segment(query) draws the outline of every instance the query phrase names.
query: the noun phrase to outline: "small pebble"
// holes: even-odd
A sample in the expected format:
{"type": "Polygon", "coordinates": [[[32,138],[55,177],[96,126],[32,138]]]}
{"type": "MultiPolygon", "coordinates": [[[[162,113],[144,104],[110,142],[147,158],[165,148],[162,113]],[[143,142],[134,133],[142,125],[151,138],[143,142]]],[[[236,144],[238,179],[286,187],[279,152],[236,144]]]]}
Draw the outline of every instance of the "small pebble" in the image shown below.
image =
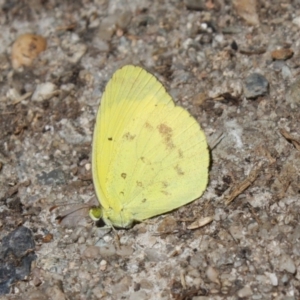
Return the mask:
{"type": "Polygon", "coordinates": [[[157,230],[160,233],[170,232],[174,231],[177,227],[177,223],[175,219],[171,216],[165,216],[165,217],[159,224],[157,230]]]}
{"type": "Polygon", "coordinates": [[[52,97],[55,90],[56,90],[56,86],[54,84],[50,82],[45,82],[47,83],[42,83],[38,85],[37,86],[32,96],[32,100],[40,102],[51,98],[52,97]]]}
{"type": "Polygon", "coordinates": [[[258,73],[253,73],[246,78],[244,84],[244,94],[247,99],[254,99],[260,96],[264,95],[268,93],[269,84],[266,78],[262,75],[258,73]]]}
{"type": "Polygon", "coordinates": [[[300,16],[295,17],[292,21],[292,23],[299,27],[300,27],[300,16]]]}
{"type": "Polygon", "coordinates": [[[132,17],[132,12],[128,11],[124,11],[126,12],[121,13],[119,17],[116,22],[116,25],[120,28],[124,30],[128,27],[131,21],[132,17]]]}
{"type": "Polygon", "coordinates": [[[105,271],[107,267],[107,261],[105,260],[101,260],[100,265],[100,269],[101,271],[105,271]]]}
{"type": "Polygon", "coordinates": [[[117,249],[117,255],[124,257],[128,257],[132,255],[133,251],[133,248],[130,246],[119,246],[121,247],[117,249]]]}
{"type": "Polygon", "coordinates": [[[145,253],[148,260],[151,261],[155,262],[166,261],[168,259],[166,255],[155,250],[156,249],[149,248],[147,249],[145,249],[145,253]]]}
{"type": "Polygon", "coordinates": [[[83,258],[96,258],[100,256],[100,248],[96,246],[91,246],[87,247],[83,252],[82,255],[83,258]]]}
{"type": "Polygon", "coordinates": [[[188,9],[198,11],[207,9],[206,8],[206,1],[204,0],[186,0],[185,3],[185,4],[187,8],[188,9]]]}
{"type": "Polygon", "coordinates": [[[60,284],[56,284],[46,289],[46,293],[50,299],[51,298],[53,300],[63,300],[67,299],[67,298],[64,293],[61,287],[61,286],[58,285],[60,284]]]}
{"type": "Polygon", "coordinates": [[[233,0],[232,3],[235,9],[237,14],[242,18],[250,25],[255,25],[253,26],[259,25],[259,20],[257,12],[257,5],[256,0],[233,0]]]}
{"type": "Polygon", "coordinates": [[[300,104],[300,96],[299,98],[300,92],[300,76],[287,90],[286,94],[286,98],[287,102],[291,103],[292,104],[300,104]]]}
{"type": "Polygon", "coordinates": [[[293,75],[292,74],[291,69],[287,66],[283,66],[281,72],[283,79],[288,79],[292,78],[293,75]]]}
{"type": "Polygon", "coordinates": [[[140,291],[135,292],[131,294],[130,293],[130,297],[129,300],[134,300],[147,299],[147,296],[149,296],[144,290],[140,290],[140,291]]]}
{"type": "Polygon", "coordinates": [[[100,251],[100,255],[103,257],[108,257],[113,255],[116,254],[116,250],[114,246],[111,244],[105,244],[107,245],[103,245],[99,247],[100,251]]]}
{"type": "Polygon", "coordinates": [[[47,46],[47,42],[45,38],[41,36],[27,33],[20,36],[16,39],[12,47],[11,56],[13,68],[16,69],[23,66],[30,66],[38,55],[45,50],[47,46]]]}
{"type": "Polygon", "coordinates": [[[78,239],[78,244],[84,244],[86,240],[83,236],[80,236],[78,239]]]}
{"type": "Polygon", "coordinates": [[[195,94],[192,98],[192,101],[193,105],[197,106],[201,106],[205,101],[207,98],[208,100],[208,95],[205,93],[199,93],[195,94]]]}
{"type": "Polygon", "coordinates": [[[294,262],[291,258],[290,256],[286,255],[282,255],[281,260],[280,258],[280,263],[279,267],[282,272],[284,270],[292,274],[294,274],[296,271],[296,267],[294,262]]]}
{"type": "Polygon", "coordinates": [[[140,287],[143,289],[153,290],[154,286],[153,288],[153,283],[150,281],[146,279],[141,279],[140,283],[140,287]]]}
{"type": "Polygon", "coordinates": [[[103,19],[99,27],[97,34],[99,38],[105,41],[109,41],[115,32],[116,30],[117,17],[115,16],[111,16],[103,19]]]}
{"type": "Polygon", "coordinates": [[[288,275],[286,274],[284,274],[281,278],[281,280],[282,284],[286,285],[289,281],[290,280],[288,275]]]}
{"type": "Polygon", "coordinates": [[[250,287],[246,286],[244,287],[237,292],[238,297],[242,298],[249,297],[252,295],[252,291],[250,287]]]}
{"type": "Polygon", "coordinates": [[[102,40],[98,38],[95,38],[93,42],[93,46],[94,44],[95,48],[97,48],[99,52],[107,52],[109,51],[109,47],[110,47],[108,43],[107,42],[102,40]]]}
{"type": "Polygon", "coordinates": [[[292,57],[294,53],[292,49],[280,49],[272,51],[271,55],[274,60],[286,60],[292,57]]]}
{"type": "Polygon", "coordinates": [[[87,50],[87,46],[85,44],[79,43],[78,44],[72,45],[71,45],[69,50],[68,48],[68,53],[70,53],[71,54],[66,56],[66,57],[69,62],[73,64],[74,64],[78,63],[87,50]]]}
{"type": "Polygon", "coordinates": [[[45,235],[42,240],[43,243],[48,243],[52,241],[53,239],[53,234],[49,233],[45,235]]]}
{"type": "Polygon", "coordinates": [[[219,275],[218,271],[214,268],[213,268],[210,266],[209,266],[206,271],[206,275],[208,279],[212,282],[216,283],[220,285],[220,283],[219,278],[218,280],[219,275]]]}
{"type": "Polygon", "coordinates": [[[29,291],[26,295],[26,298],[32,300],[45,300],[49,299],[47,295],[43,292],[38,290],[31,290],[33,291],[29,291]]]}
{"type": "Polygon", "coordinates": [[[270,280],[272,285],[274,286],[278,286],[278,279],[275,273],[273,273],[265,272],[265,275],[269,277],[270,280]]]}

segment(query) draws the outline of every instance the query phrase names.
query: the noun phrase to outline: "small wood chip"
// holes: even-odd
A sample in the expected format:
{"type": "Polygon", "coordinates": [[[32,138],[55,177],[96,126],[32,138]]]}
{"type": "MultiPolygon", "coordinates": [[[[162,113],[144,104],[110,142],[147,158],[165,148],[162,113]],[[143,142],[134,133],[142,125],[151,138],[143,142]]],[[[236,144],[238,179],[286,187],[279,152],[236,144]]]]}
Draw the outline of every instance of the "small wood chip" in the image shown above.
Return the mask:
{"type": "Polygon", "coordinates": [[[208,216],[210,217],[205,217],[197,220],[193,222],[193,223],[188,226],[186,226],[188,227],[186,228],[191,230],[200,228],[210,223],[214,220],[214,217],[212,216],[208,216]]]}
{"type": "Polygon", "coordinates": [[[297,150],[300,151],[300,140],[295,138],[295,137],[292,136],[289,132],[284,129],[281,129],[279,130],[281,134],[287,141],[292,143],[297,150]]]}
{"type": "Polygon", "coordinates": [[[279,49],[272,51],[271,55],[274,60],[286,60],[292,57],[294,53],[292,49],[279,49]]]}
{"type": "Polygon", "coordinates": [[[262,162],[259,162],[259,163],[255,165],[249,174],[248,177],[235,187],[231,193],[227,196],[225,198],[225,204],[228,205],[239,195],[245,191],[257,178],[260,170],[262,166],[262,162]]]}

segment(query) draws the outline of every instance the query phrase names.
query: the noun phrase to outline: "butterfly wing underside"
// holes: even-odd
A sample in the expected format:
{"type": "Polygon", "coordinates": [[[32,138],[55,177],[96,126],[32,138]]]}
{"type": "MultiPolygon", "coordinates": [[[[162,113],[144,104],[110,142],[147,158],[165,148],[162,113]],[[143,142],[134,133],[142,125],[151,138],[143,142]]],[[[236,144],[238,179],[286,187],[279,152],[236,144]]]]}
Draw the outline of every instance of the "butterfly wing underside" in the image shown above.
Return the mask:
{"type": "Polygon", "coordinates": [[[104,211],[112,210],[115,214],[110,218],[113,225],[126,227],[134,220],[140,221],[177,208],[196,199],[204,192],[208,179],[208,169],[209,157],[205,135],[196,120],[185,110],[175,104],[160,82],[152,75],[141,68],[133,66],[126,66],[116,72],[107,85],[101,101],[101,107],[97,117],[93,143],[93,175],[96,192],[104,211]]]}

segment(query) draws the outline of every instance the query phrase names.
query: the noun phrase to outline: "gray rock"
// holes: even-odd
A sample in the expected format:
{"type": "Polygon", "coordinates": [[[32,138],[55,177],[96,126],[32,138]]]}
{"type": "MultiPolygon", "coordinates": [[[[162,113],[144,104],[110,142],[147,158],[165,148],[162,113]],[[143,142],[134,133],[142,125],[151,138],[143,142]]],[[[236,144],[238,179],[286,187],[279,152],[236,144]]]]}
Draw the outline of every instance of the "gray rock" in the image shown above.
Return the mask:
{"type": "Polygon", "coordinates": [[[269,84],[266,78],[262,75],[258,73],[253,73],[247,77],[244,83],[244,94],[247,99],[254,99],[260,96],[264,95],[268,93],[269,85],[269,84]]]}
{"type": "Polygon", "coordinates": [[[199,11],[197,10],[205,10],[206,8],[206,1],[202,0],[186,0],[185,3],[185,4],[187,8],[187,9],[199,11]]]}
{"type": "Polygon", "coordinates": [[[41,184],[46,185],[61,185],[65,184],[65,176],[64,172],[60,169],[55,169],[47,173],[43,171],[41,175],[37,175],[37,178],[41,184]]]}
{"type": "Polygon", "coordinates": [[[287,255],[283,255],[280,260],[280,270],[285,270],[290,273],[293,274],[296,272],[296,267],[294,262],[291,257],[287,255]]]}
{"type": "Polygon", "coordinates": [[[291,104],[299,104],[300,102],[300,78],[299,78],[287,89],[286,96],[286,100],[291,104]]]}
{"type": "Polygon", "coordinates": [[[252,295],[252,291],[250,287],[248,286],[246,286],[244,287],[237,292],[238,296],[238,297],[242,298],[251,296],[252,295]]]}
{"type": "Polygon", "coordinates": [[[3,238],[2,243],[0,250],[0,258],[1,262],[0,267],[0,295],[6,294],[10,292],[10,287],[15,281],[22,280],[29,275],[31,268],[31,263],[37,258],[33,251],[35,247],[35,245],[32,233],[27,227],[21,226],[3,238]]]}

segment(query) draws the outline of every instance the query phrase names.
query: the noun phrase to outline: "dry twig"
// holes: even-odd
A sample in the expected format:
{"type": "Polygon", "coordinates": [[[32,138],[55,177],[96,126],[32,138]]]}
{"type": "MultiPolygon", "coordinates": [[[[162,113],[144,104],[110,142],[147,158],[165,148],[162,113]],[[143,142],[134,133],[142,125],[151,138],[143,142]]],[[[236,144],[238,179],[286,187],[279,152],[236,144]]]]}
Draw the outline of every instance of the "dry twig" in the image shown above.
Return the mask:
{"type": "Polygon", "coordinates": [[[262,166],[262,162],[257,163],[250,172],[247,178],[243,180],[240,184],[237,185],[234,189],[225,199],[225,204],[228,205],[239,195],[245,191],[256,179],[262,166]]]}
{"type": "Polygon", "coordinates": [[[299,151],[300,151],[300,140],[295,138],[295,137],[292,136],[289,132],[284,129],[281,129],[279,130],[281,134],[287,141],[292,143],[295,148],[299,151]]]}

